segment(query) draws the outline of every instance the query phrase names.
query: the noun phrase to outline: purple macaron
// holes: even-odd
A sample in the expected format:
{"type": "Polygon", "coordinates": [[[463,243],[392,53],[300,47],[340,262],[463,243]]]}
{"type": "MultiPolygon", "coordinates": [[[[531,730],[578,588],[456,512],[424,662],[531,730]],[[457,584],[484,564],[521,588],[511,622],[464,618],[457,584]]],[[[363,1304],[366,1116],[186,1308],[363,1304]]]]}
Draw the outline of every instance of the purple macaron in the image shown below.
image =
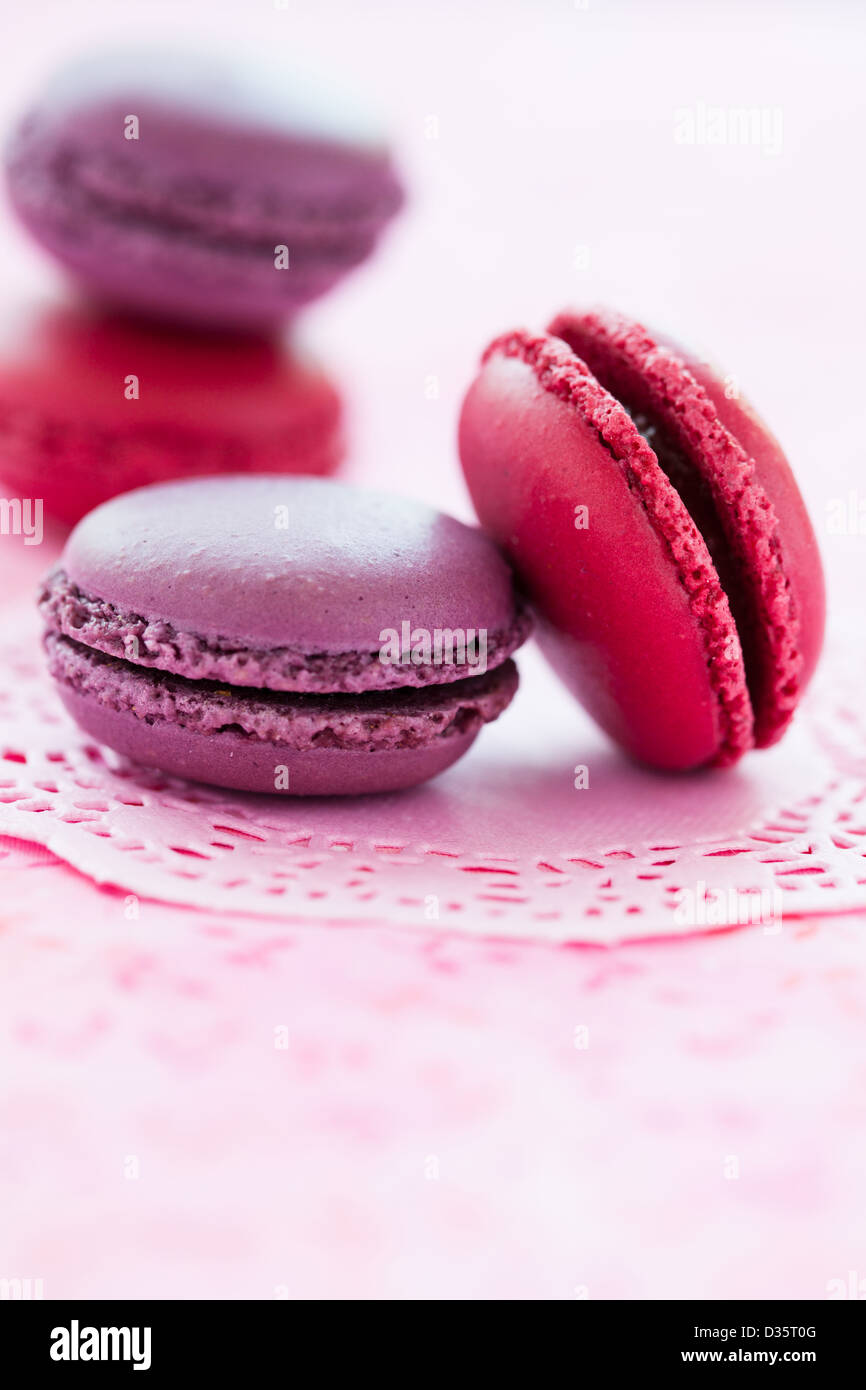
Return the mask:
{"type": "Polygon", "coordinates": [[[183,320],[229,326],[264,325],[292,315],[370,255],[382,229],[401,204],[402,192],[381,134],[341,98],[315,91],[300,77],[191,56],[126,54],[78,62],[57,75],[14,132],[5,157],[11,202],[33,237],[94,294],[126,307],[183,320]]]}
{"type": "Polygon", "coordinates": [[[511,702],[518,680],[511,654],[527,637],[530,623],[499,550],[483,533],[416,502],[328,481],[257,475],[184,481],[141,489],[110,500],[79,522],[40,597],[50,669],[69,713],[90,736],[141,763],[192,779],[244,790],[305,795],[378,792],[409,787],[443,771],[469,748],[483,723],[494,720],[511,702]]]}

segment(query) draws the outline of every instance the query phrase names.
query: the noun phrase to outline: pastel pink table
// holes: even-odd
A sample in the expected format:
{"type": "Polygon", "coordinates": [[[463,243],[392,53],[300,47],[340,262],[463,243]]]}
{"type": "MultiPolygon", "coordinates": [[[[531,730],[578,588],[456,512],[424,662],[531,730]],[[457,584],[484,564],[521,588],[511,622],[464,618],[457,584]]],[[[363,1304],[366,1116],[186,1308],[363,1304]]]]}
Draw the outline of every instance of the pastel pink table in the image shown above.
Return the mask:
{"type": "MultiPolygon", "coordinates": [[[[629,846],[733,838],[793,799],[803,806],[793,874],[823,865],[827,909],[812,889],[776,933],[756,927],[667,938],[671,921],[637,895],[640,943],[565,947],[518,902],[474,904],[465,921],[429,924],[393,895],[387,913],[246,913],[209,897],[204,907],[97,885],[25,836],[0,841],[0,1277],[41,1280],[45,1297],[627,1298],[826,1297],[866,1286],[865,913],[859,804],[866,782],[857,710],[835,719],[834,688],[860,681],[864,539],[856,525],[832,535],[827,520],[862,477],[862,154],[866,125],[859,68],[865,17],[848,5],[784,12],[779,6],[496,5],[329,7],[155,6],[134,0],[121,9],[89,1],[66,17],[40,6],[19,10],[0,83],[4,129],[27,92],[69,47],[138,35],[263,46],[378,94],[412,183],[412,205],[376,262],[308,316],[301,333],[343,383],[351,406],[352,476],[402,488],[469,516],[453,446],[457,406],[480,349],[494,333],[523,321],[537,326],[569,301],[609,300],[710,350],[752,394],[790,449],[828,559],[833,627],[824,684],[803,727],[837,772],[845,809],[818,824],[828,799],[803,741],[750,763],[736,784],[648,782],[607,750],[529,656],[518,710],[458,779],[392,813],[395,838],[421,839],[436,805],[436,836],[468,855],[512,851],[515,823],[526,821],[540,892],[562,867],[609,847],[612,875],[629,846]],[[596,797],[576,810],[557,782],[584,749],[597,772],[596,797]],[[736,138],[739,109],[754,112],[749,144],[736,138]],[[710,143],[708,121],[717,107],[726,143],[710,143]]],[[[61,538],[50,533],[41,548],[0,536],[0,624],[15,621],[61,538]]],[[[3,219],[0,312],[57,290],[53,271],[3,219]]],[[[383,809],[316,810],[314,829],[388,838],[383,809]]],[[[38,646],[22,637],[21,659],[32,662],[38,646]]]]}

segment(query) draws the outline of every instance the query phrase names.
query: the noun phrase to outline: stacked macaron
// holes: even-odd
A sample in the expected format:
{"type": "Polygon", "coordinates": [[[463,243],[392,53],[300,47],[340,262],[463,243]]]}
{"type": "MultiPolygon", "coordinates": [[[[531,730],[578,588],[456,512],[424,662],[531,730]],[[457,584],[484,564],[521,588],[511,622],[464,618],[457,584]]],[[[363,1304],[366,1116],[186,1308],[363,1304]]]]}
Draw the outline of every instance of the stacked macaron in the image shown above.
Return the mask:
{"type": "Polygon", "coordinates": [[[325,376],[277,337],[279,328],[368,256],[403,197],[383,140],[339,99],[312,95],[298,84],[211,61],[138,56],[81,64],[56,78],[13,135],[6,158],[10,198],[25,227],[86,290],[92,303],[46,309],[23,324],[6,316],[6,344],[0,344],[0,445],[4,475],[24,494],[37,486],[49,510],[77,526],[41,594],[49,667],[65,705],[86,732],[141,763],[233,789],[297,795],[384,791],[413,786],[450,766],[509,704],[518,684],[511,654],[526,638],[531,622],[499,549],[481,532],[415,503],[324,482],[268,476],[286,472],[330,473],[339,458],[339,399],[325,376]]]}
{"type": "Polygon", "coordinates": [[[382,136],[340,98],[312,91],[298,78],[190,56],[133,54],[77,63],[55,77],[15,130],[5,156],[10,202],[27,229],[98,304],[154,321],[107,327],[84,323],[82,341],[95,340],[94,362],[72,374],[83,378],[80,414],[72,421],[50,391],[76,350],[73,309],[60,331],[37,324],[28,335],[40,340],[30,365],[10,370],[8,352],[0,358],[0,431],[4,474],[22,487],[37,480],[47,509],[73,521],[104,497],[166,476],[247,468],[292,472],[332,470],[338,461],[337,400],[333,389],[276,336],[282,325],[368,257],[403,196],[382,136]],[[178,401],[167,403],[169,371],[178,401]],[[152,447],[155,433],[169,446],[164,452],[152,447]],[[219,332],[219,340],[203,341],[202,329],[219,332]]]}

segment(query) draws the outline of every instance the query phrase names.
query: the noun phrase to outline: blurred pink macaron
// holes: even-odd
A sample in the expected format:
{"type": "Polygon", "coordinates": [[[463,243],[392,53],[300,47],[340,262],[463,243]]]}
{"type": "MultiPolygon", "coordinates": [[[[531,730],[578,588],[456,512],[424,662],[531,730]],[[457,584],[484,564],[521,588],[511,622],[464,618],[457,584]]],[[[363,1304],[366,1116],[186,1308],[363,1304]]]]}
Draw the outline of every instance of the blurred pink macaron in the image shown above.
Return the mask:
{"type": "Polygon", "coordinates": [[[262,336],[179,329],[70,304],[6,314],[0,339],[0,478],[6,488],[26,497],[41,497],[47,513],[68,525],[119,492],[174,478],[239,472],[331,474],[342,457],[341,402],[336,388],[322,370],[284,345],[262,336]]]}

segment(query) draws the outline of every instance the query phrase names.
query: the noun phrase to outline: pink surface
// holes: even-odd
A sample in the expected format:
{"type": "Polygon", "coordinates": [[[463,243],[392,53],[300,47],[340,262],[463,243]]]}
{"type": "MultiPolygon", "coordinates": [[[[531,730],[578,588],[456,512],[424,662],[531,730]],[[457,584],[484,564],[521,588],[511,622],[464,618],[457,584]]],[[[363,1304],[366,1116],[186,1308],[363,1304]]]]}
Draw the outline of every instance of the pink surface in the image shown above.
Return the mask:
{"type": "MultiPolygon", "coordinates": [[[[859,65],[864,18],[850,6],[785,12],[766,6],[389,7],[379,27],[358,9],[184,7],[187,30],[280,47],[370,84],[398,132],[414,200],[383,255],[313,312],[302,331],[351,400],[355,475],[470,515],[453,448],[457,406],[486,341],[516,321],[540,327],[566,301],[605,300],[700,346],[734,373],[790,453],[828,559],[832,652],[789,739],[718,780],[671,784],[634,771],[601,742],[529,654],[516,706],[424,801],[313,807],[302,826],[314,836],[377,843],[381,902],[335,912],[246,913],[208,889],[207,908],[178,907],[106,892],[20,842],[1,870],[2,1039],[0,1276],[44,1278],[46,1294],[192,1296],[824,1296],[829,1282],[866,1267],[862,1195],[864,962],[861,809],[866,793],[861,700],[832,700],[834,690],[861,690],[863,539],[858,522],[861,423],[862,187],[853,177],[865,136],[859,65]],[[473,886],[508,843],[533,850],[518,872],[554,908],[548,854],[588,859],[592,904],[612,913],[614,940],[631,905],[651,936],[657,901],[625,857],[631,846],[718,844],[717,868],[735,882],[742,833],[786,838],[778,808],[799,814],[790,867],[807,886],[811,917],[763,928],[609,949],[557,950],[517,903],[485,901],[473,886]],[[422,921],[426,869],[408,864],[410,906],[386,863],[390,844],[415,845],[420,822],[431,847],[458,855],[472,938],[422,921]],[[702,144],[699,109],[719,104],[783,112],[782,147],[702,144]],[[589,765],[591,791],[572,791],[574,764],[589,765]],[[501,926],[535,943],[491,941],[501,926]],[[821,893],[850,912],[822,916],[821,893]]],[[[59,13],[18,10],[2,89],[4,122],[74,39],[59,13]]],[[[74,41],[177,29],[176,7],[137,4],[76,10],[74,41]]],[[[0,537],[3,602],[29,594],[55,550],[0,537]]],[[[5,223],[0,295],[43,287],[54,272],[5,223]]],[[[87,806],[77,827],[61,821],[62,852],[71,856],[86,834],[87,806]]],[[[194,901],[203,878],[176,873],[178,897],[194,901]]],[[[38,657],[31,629],[14,654],[26,665],[38,657]]],[[[92,833],[91,870],[105,863],[101,839],[92,833]]]]}
{"type": "Polygon", "coordinates": [[[673,945],[569,953],[371,929],[295,930],[142,904],[137,921],[123,897],[98,894],[61,865],[8,870],[4,890],[6,968],[0,986],[6,1041],[16,1057],[0,1108],[4,1189],[11,1195],[2,1233],[2,1268],[44,1279],[46,1296],[309,1297],[823,1297],[829,1280],[863,1268],[863,958],[859,921],[801,925],[778,937],[744,933],[673,945]],[[48,921],[35,893],[64,906],[48,921]]]}

